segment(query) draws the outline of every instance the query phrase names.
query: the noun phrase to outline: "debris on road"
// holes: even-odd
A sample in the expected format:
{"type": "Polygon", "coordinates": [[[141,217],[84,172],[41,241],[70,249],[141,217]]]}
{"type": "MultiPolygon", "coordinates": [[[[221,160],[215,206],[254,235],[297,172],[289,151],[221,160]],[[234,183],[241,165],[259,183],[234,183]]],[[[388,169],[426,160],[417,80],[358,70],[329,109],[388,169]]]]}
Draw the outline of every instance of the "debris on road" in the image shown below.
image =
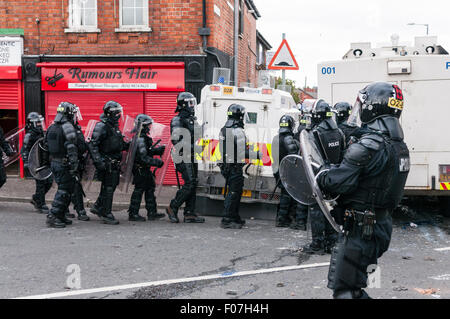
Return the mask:
{"type": "Polygon", "coordinates": [[[279,283],[275,286],[279,287],[283,287],[286,286],[282,283],[279,283]]]}
{"type": "Polygon", "coordinates": [[[395,286],[397,287],[393,287],[393,291],[407,291],[408,289],[407,287],[401,286],[395,286]]]}
{"type": "Polygon", "coordinates": [[[433,295],[440,291],[440,289],[433,288],[425,289],[419,288],[415,288],[413,289],[420,293],[424,295],[433,295]]]}
{"type": "Polygon", "coordinates": [[[233,295],[234,296],[238,294],[237,291],[231,290],[229,290],[229,292],[228,290],[226,294],[229,295],[233,295]]]}

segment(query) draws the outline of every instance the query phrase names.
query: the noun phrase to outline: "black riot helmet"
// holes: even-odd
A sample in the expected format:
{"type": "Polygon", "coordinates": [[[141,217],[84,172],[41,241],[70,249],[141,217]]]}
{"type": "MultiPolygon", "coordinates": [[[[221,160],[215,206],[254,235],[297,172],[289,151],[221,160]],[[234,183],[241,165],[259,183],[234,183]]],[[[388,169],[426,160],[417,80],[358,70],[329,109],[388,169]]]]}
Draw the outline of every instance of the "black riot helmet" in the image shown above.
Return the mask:
{"type": "Polygon", "coordinates": [[[44,129],[44,119],[41,115],[36,112],[30,112],[27,117],[26,124],[29,128],[33,128],[44,129]]]}
{"type": "Polygon", "coordinates": [[[347,102],[339,102],[334,105],[334,111],[336,114],[336,120],[337,124],[341,124],[342,123],[348,119],[351,113],[351,109],[352,109],[351,105],[347,102]]]}
{"type": "Polygon", "coordinates": [[[149,133],[151,124],[153,123],[153,119],[149,116],[145,114],[140,114],[136,117],[135,122],[135,130],[139,130],[138,129],[141,125],[142,129],[142,133],[143,132],[147,134],[149,133]]]}
{"type": "Polygon", "coordinates": [[[279,125],[279,133],[292,133],[294,128],[295,122],[292,116],[288,115],[284,115],[280,118],[279,125]]]}
{"type": "Polygon", "coordinates": [[[320,99],[316,101],[312,107],[311,112],[311,120],[313,125],[316,125],[327,119],[331,118],[333,114],[331,111],[329,104],[322,99],[320,99]]]}
{"type": "Polygon", "coordinates": [[[195,108],[197,104],[197,101],[195,97],[192,93],[188,92],[182,92],[178,94],[177,99],[177,106],[175,112],[187,111],[191,114],[195,114],[195,108]]]}
{"type": "Polygon", "coordinates": [[[113,101],[109,101],[107,102],[106,102],[103,108],[103,112],[107,118],[117,121],[122,117],[123,117],[123,107],[117,102],[113,101]]]}
{"type": "Polygon", "coordinates": [[[402,112],[404,103],[402,91],[397,85],[385,82],[375,82],[368,85],[360,91],[348,122],[357,124],[358,116],[361,122],[367,124],[380,117],[390,115],[399,118],[402,112]]]}
{"type": "Polygon", "coordinates": [[[79,109],[75,104],[68,102],[62,102],[58,105],[57,110],[57,114],[54,121],[57,122],[62,122],[64,118],[71,122],[75,124],[77,120],[82,120],[81,113],[80,115],[79,109]]]}

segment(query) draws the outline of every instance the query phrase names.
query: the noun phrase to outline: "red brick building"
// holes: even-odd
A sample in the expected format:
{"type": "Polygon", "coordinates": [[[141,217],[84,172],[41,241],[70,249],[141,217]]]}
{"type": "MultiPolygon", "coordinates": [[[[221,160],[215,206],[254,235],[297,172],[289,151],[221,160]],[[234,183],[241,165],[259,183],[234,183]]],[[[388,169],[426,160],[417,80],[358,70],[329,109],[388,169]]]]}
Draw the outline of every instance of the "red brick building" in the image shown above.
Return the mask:
{"type": "MultiPolygon", "coordinates": [[[[0,1],[0,30],[22,30],[23,44],[23,58],[22,62],[25,97],[26,113],[34,110],[44,112],[46,99],[41,89],[42,75],[42,63],[117,62],[176,62],[184,63],[184,89],[193,92],[198,98],[201,88],[212,81],[212,68],[217,67],[233,68],[234,0],[82,0],[49,0],[44,2],[36,0],[26,1],[0,1]]],[[[260,15],[253,0],[239,0],[239,84],[247,82],[257,86],[257,39],[256,22],[260,15]]]]}
{"type": "MultiPolygon", "coordinates": [[[[105,102],[112,99],[122,104],[126,115],[134,115],[144,112],[151,115],[157,121],[168,124],[172,116],[176,95],[181,91],[190,91],[199,98],[202,87],[212,82],[213,67],[231,68],[231,80],[233,79],[234,43],[234,0],[52,0],[42,1],[36,0],[16,1],[0,1],[0,40],[19,38],[23,49],[21,64],[14,66],[18,78],[4,80],[0,69],[0,118],[5,95],[1,92],[17,86],[18,90],[8,101],[16,111],[17,122],[22,123],[29,112],[36,111],[46,115],[47,120],[52,120],[57,106],[64,99],[79,105],[84,117],[83,126],[90,119],[97,119],[105,102]],[[22,97],[23,107],[16,102],[22,97]],[[9,81],[6,85],[2,85],[2,80],[9,81]]],[[[239,52],[238,73],[239,85],[246,83],[257,87],[258,53],[256,23],[260,15],[253,0],[239,0],[239,52]]],[[[264,39],[262,49],[267,49],[271,46],[264,39]]],[[[3,63],[0,55],[0,67],[11,67],[3,63]]],[[[11,71],[4,72],[9,78],[11,71]]]]}

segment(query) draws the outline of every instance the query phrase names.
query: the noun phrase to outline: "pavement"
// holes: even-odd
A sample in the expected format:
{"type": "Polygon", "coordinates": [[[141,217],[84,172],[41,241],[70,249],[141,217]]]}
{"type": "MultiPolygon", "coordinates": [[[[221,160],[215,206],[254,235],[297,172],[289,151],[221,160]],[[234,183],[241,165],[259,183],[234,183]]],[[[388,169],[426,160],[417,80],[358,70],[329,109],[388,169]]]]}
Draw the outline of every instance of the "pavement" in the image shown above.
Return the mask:
{"type": "MultiPolygon", "coordinates": [[[[8,202],[29,203],[32,195],[35,193],[35,183],[34,179],[22,179],[18,177],[11,177],[9,175],[6,183],[0,190],[0,202],[8,202]]],[[[114,202],[113,209],[118,210],[127,209],[130,202],[131,193],[133,189],[133,185],[130,185],[130,188],[128,192],[122,191],[118,188],[114,194],[114,202]]],[[[163,186],[157,199],[157,203],[159,208],[165,207],[169,204],[171,199],[174,197],[177,190],[177,186],[163,186]]],[[[92,182],[91,187],[83,189],[86,193],[85,204],[88,207],[95,202],[100,191],[100,182],[92,182]]],[[[56,183],[54,182],[52,187],[45,197],[48,204],[51,204],[56,192],[56,183]]]]}
{"type": "MultiPolygon", "coordinates": [[[[91,221],[84,222],[74,219],[74,224],[63,229],[54,229],[45,227],[45,215],[36,213],[30,204],[2,201],[0,207],[0,298],[11,298],[37,296],[44,298],[55,297],[54,293],[59,293],[56,298],[70,298],[193,299],[331,299],[331,291],[326,287],[329,255],[313,256],[302,253],[300,248],[311,240],[307,232],[275,227],[272,220],[248,219],[245,228],[240,230],[220,229],[220,217],[206,217],[205,224],[171,224],[166,217],[161,220],[141,223],[128,221],[126,211],[115,213],[120,222],[118,226],[104,225],[96,216],[89,214],[91,221]]],[[[389,250],[379,260],[379,275],[374,288],[367,289],[372,298],[398,299],[450,299],[450,219],[438,215],[433,207],[424,205],[395,218],[392,240],[389,250]]],[[[1,196],[5,197],[3,188],[1,196]]]]}

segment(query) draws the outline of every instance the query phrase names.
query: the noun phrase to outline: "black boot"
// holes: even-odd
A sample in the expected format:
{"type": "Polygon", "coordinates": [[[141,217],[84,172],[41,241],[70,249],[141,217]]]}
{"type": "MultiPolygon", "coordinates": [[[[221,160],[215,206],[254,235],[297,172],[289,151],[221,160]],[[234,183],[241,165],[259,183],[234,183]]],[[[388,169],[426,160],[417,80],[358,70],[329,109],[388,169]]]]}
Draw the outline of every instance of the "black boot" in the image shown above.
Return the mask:
{"type": "Polygon", "coordinates": [[[195,213],[189,212],[185,212],[184,215],[184,223],[203,223],[205,222],[205,218],[197,216],[195,213]]]}
{"type": "Polygon", "coordinates": [[[323,254],[325,254],[322,242],[315,240],[313,240],[311,244],[307,245],[302,248],[302,252],[309,254],[325,255],[323,254]]]}
{"type": "Polygon", "coordinates": [[[362,289],[358,289],[360,290],[349,290],[337,291],[333,293],[333,298],[336,299],[373,299],[362,289]]]}
{"type": "Polygon", "coordinates": [[[98,208],[94,203],[94,206],[90,208],[91,213],[92,213],[100,217],[102,217],[100,212],[100,208],[98,208]]]}
{"type": "Polygon", "coordinates": [[[101,217],[104,223],[107,224],[111,225],[115,225],[119,224],[119,221],[115,219],[115,218],[112,213],[110,213],[103,216],[101,217]]]}
{"type": "MultiPolygon", "coordinates": [[[[243,223],[236,220],[225,217],[223,218],[222,218],[220,227],[226,229],[240,229],[243,227],[243,223]]],[[[245,221],[244,222],[245,224],[245,221]]]]}
{"type": "Polygon", "coordinates": [[[291,219],[289,217],[285,216],[278,216],[276,222],[276,227],[289,227],[291,223],[291,219]]]}
{"type": "Polygon", "coordinates": [[[166,208],[166,212],[168,216],[171,223],[179,223],[179,220],[177,215],[177,211],[173,210],[171,206],[170,205],[166,208]]]}
{"type": "Polygon", "coordinates": [[[307,229],[306,221],[304,220],[296,220],[295,222],[291,223],[292,224],[288,227],[295,230],[299,230],[306,231],[307,229]]]}
{"type": "Polygon", "coordinates": [[[66,224],[58,218],[53,214],[49,213],[47,216],[46,224],[50,227],[57,228],[62,228],[66,227],[66,224]]]}
{"type": "Polygon", "coordinates": [[[151,211],[153,212],[148,212],[147,214],[147,218],[149,221],[152,220],[156,220],[164,217],[165,215],[166,214],[158,213],[155,211],[151,211]]]}
{"type": "Polygon", "coordinates": [[[77,212],[78,216],[77,219],[83,221],[89,221],[90,219],[87,215],[86,211],[84,210],[85,209],[81,210],[77,212]]]}
{"type": "Polygon", "coordinates": [[[142,222],[146,221],[146,218],[142,216],[141,216],[137,213],[133,213],[129,212],[129,219],[127,220],[132,221],[142,222]]]}

